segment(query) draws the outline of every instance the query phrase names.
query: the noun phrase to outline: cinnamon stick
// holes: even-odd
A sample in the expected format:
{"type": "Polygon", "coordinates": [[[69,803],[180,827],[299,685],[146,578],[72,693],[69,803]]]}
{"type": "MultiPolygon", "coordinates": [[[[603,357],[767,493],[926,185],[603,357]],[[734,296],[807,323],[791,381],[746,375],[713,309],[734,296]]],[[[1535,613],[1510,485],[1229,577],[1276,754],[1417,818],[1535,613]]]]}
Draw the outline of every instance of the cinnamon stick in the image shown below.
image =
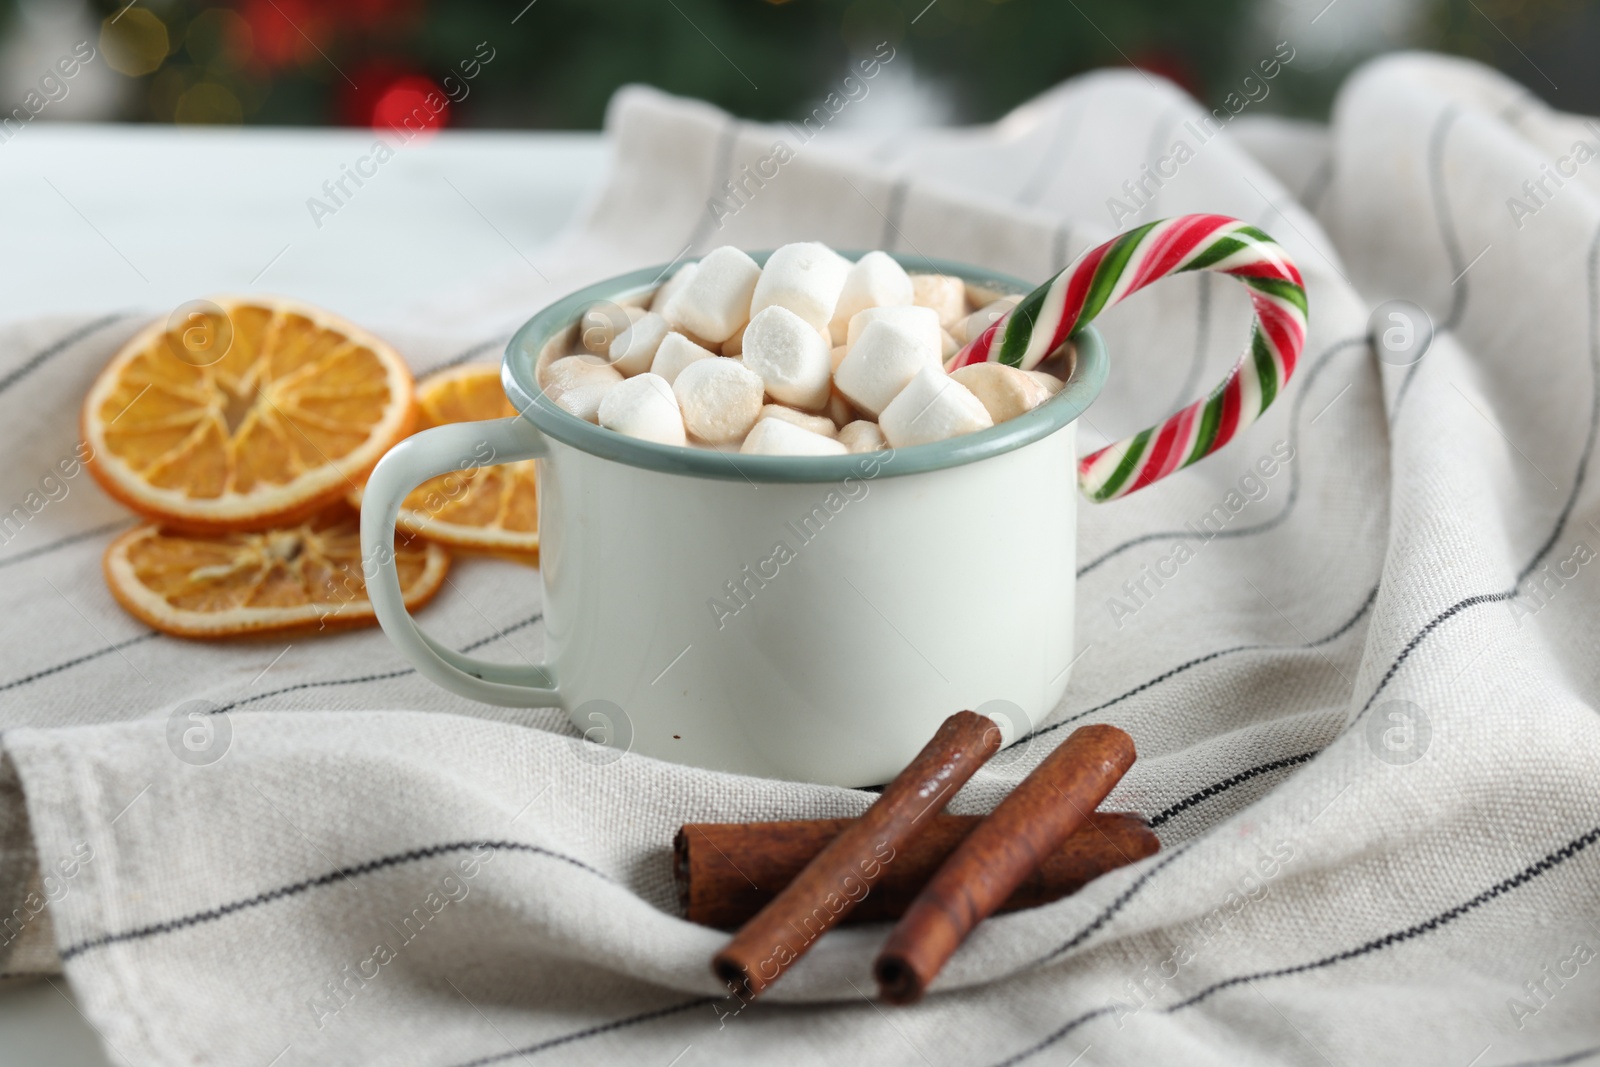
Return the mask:
{"type": "MultiPolygon", "coordinates": [[[[686,916],[691,922],[731,931],[753,916],[798,875],[803,867],[855,820],[849,818],[727,824],[687,824],[680,830],[675,843],[675,871],[686,916]]],[[[1129,813],[1093,812],[1088,825],[1073,834],[1014,890],[997,911],[1006,912],[1038,906],[1067,896],[1100,875],[1158,852],[1159,840],[1140,816],[1129,813]]],[[[846,924],[897,920],[940,865],[981,821],[983,816],[941,814],[933,817],[927,829],[913,838],[864,899],[839,922],[846,924]]]]}
{"type": "Polygon", "coordinates": [[[915,759],[885,789],[871,807],[815,856],[712,960],[712,970],[736,995],[750,1000],[765,990],[822,935],[864,899],[917,833],[927,828],[952,796],[1000,746],[1001,732],[992,719],[964,710],[949,717],[915,759]]]}
{"type": "Polygon", "coordinates": [[[897,1004],[910,1004],[921,998],[927,987],[975,926],[995,911],[1039,865],[1071,835],[1089,823],[1089,816],[1136,759],[1134,741],[1119,728],[1096,724],[1077,729],[1054,751],[959,845],[914,900],[891,933],[873,966],[881,998],[897,1004]]]}

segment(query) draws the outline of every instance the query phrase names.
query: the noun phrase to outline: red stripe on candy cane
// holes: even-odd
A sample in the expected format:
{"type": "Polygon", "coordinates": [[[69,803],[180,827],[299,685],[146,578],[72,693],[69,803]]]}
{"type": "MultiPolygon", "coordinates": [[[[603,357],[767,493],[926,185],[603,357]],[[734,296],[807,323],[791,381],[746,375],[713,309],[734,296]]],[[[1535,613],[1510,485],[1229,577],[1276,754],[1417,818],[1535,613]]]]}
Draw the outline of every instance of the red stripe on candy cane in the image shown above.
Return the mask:
{"type": "Polygon", "coordinates": [[[1132,492],[1166,476],[1179,467],[1191,443],[1193,425],[1197,418],[1202,401],[1192,404],[1178,413],[1164,424],[1148,462],[1124,492],[1132,492]]]}
{"type": "MultiPolygon", "coordinates": [[[[1277,242],[1240,222],[1220,215],[1202,214],[1164,220],[1151,227],[1121,265],[1119,275],[1100,278],[1108,254],[1126,235],[1090,249],[1023,302],[1038,302],[1038,322],[1013,322],[1014,310],[954,355],[946,366],[951,370],[985,360],[997,361],[1013,326],[1019,331],[1013,340],[1035,355],[1042,350],[1036,341],[1047,336],[1051,352],[1094,316],[1084,317],[1084,304],[1097,279],[1110,285],[1106,308],[1163,277],[1176,273],[1224,239],[1235,238],[1242,247],[1232,247],[1206,269],[1243,279],[1272,279],[1304,290],[1301,272],[1277,242]]],[[[1296,299],[1251,289],[1249,295],[1262,342],[1271,353],[1271,365],[1263,369],[1255,364],[1255,335],[1220,387],[1145,432],[1147,448],[1124,482],[1112,482],[1135,437],[1125,438],[1084,458],[1079,465],[1080,487],[1094,500],[1110,499],[1137,490],[1223,446],[1260,414],[1261,402],[1246,403],[1246,396],[1280,395],[1296,368],[1306,339],[1306,322],[1296,299]],[[1221,394],[1216,435],[1196,456],[1195,435],[1210,398],[1221,394]]]]}
{"type": "Polygon", "coordinates": [[[1223,404],[1219,419],[1218,432],[1212,447],[1213,451],[1228,443],[1241,427],[1240,418],[1243,405],[1243,388],[1242,375],[1248,371],[1242,363],[1235,366],[1230,375],[1223,397],[1223,404]]]}
{"type": "Polygon", "coordinates": [[[987,361],[999,335],[1005,326],[1008,315],[1002,317],[984,329],[979,336],[961,349],[944,364],[944,369],[948,373],[965,366],[987,361]]]}
{"type": "Polygon", "coordinates": [[[1304,287],[1298,269],[1287,261],[1262,260],[1226,269],[1222,273],[1238,277],[1255,277],[1287,281],[1304,287]]]}
{"type": "Polygon", "coordinates": [[[1151,250],[1150,258],[1129,287],[1131,293],[1170,273],[1193,252],[1195,248],[1212,237],[1220,229],[1238,225],[1234,220],[1214,215],[1196,215],[1179,218],[1151,250]]]}
{"type": "MultiPolygon", "coordinates": [[[[1108,242],[1084,254],[1076,264],[1067,269],[1071,272],[1059,318],[1051,330],[1051,343],[1047,351],[1052,351],[1066,340],[1079,324],[1078,320],[1096,273],[1113,242],[1108,242]]],[[[1051,328],[1051,324],[1034,323],[1034,329],[1051,328]]]]}
{"type": "Polygon", "coordinates": [[[1294,370],[1294,357],[1304,345],[1304,329],[1298,321],[1297,316],[1293,316],[1275,301],[1257,300],[1253,303],[1263,331],[1283,364],[1285,380],[1294,370]]]}

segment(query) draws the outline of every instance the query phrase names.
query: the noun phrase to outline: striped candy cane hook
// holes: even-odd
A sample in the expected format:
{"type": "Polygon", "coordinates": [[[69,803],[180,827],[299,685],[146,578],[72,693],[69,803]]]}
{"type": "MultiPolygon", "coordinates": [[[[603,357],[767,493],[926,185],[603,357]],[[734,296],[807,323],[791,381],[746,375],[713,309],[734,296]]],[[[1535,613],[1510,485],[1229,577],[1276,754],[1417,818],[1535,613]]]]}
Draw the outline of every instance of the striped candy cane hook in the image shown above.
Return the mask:
{"type": "Polygon", "coordinates": [[[1029,370],[1101,311],[1160,278],[1185,271],[1212,270],[1236,277],[1247,287],[1255,316],[1249,345],[1227,377],[1208,394],[1158,424],[1086,456],[1079,463],[1079,489],[1096,502],[1122,497],[1214,452],[1262,414],[1292,376],[1307,335],[1307,304],[1301,274],[1282,248],[1267,233],[1240,221],[1219,215],[1186,215],[1141,226],[1086,252],[952,357],[946,370],[990,360],[1029,370]]]}

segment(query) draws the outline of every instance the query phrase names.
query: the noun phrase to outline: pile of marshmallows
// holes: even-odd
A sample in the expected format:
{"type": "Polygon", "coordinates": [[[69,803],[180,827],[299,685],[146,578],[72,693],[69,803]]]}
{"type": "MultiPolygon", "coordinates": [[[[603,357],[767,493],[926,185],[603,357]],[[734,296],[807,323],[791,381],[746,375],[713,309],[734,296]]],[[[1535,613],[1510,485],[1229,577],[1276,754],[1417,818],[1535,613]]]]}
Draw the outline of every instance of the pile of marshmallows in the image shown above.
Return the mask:
{"type": "Polygon", "coordinates": [[[853,263],[824,245],[810,242],[785,245],[771,254],[764,269],[736,247],[723,246],[680,270],[653,295],[649,309],[627,307],[625,324],[614,307],[592,309],[579,324],[579,351],[545,364],[540,377],[545,396],[562,408],[616,432],[667,445],[693,444],[751,454],[833,455],[923,444],[981,430],[1030,410],[1059,391],[1064,383],[1054,375],[983,362],[946,374],[943,363],[968,341],[1018,302],[1011,296],[974,311],[961,278],[935,274],[909,275],[890,255],[874,250],[853,263]]]}

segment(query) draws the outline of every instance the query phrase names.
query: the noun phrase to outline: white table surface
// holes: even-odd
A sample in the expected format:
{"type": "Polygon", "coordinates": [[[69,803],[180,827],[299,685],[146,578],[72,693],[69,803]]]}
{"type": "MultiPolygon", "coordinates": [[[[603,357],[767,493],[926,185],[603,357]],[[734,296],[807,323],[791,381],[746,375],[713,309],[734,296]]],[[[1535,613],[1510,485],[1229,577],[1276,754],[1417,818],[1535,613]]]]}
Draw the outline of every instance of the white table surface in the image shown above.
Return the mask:
{"type": "MultiPolygon", "coordinates": [[[[0,320],[70,312],[98,313],[121,308],[167,309],[210,293],[265,290],[314,301],[359,322],[417,324],[424,310],[481,278],[535,276],[527,260],[566,223],[603,177],[607,151],[598,134],[536,134],[450,131],[400,148],[359,189],[317,226],[305,201],[372,150],[373,133],[347,130],[234,130],[38,124],[0,147],[0,320]]],[[[0,1063],[10,1067],[106,1067],[97,1036],[71,1000],[67,982],[59,978],[0,993],[0,1063]]]]}
{"type": "Polygon", "coordinates": [[[0,146],[0,319],[64,312],[100,312],[130,306],[168,309],[211,293],[253,289],[313,300],[356,321],[392,323],[482,277],[537,277],[527,259],[568,220],[603,174],[607,152],[599,135],[448,131],[398,148],[360,188],[346,180],[351,196],[332,213],[315,220],[306,202],[315,196],[331,204],[322,186],[371,153],[376,135],[369,131],[145,127],[40,123],[0,146]]]}

